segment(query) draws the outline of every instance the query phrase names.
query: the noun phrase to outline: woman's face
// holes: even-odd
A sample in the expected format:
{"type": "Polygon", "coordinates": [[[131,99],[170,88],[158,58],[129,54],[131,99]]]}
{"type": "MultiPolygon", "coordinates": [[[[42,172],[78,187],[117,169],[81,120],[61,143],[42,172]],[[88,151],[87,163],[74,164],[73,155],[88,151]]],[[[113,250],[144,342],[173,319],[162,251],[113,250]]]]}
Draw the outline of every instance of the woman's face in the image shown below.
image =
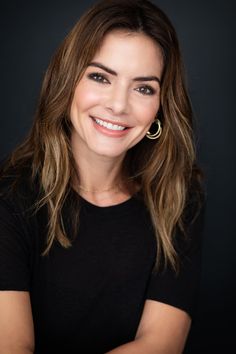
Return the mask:
{"type": "Polygon", "coordinates": [[[91,62],[88,66],[76,88],[71,106],[72,138],[72,151],[76,152],[111,157],[123,157],[127,151],[141,140],[149,129],[157,114],[160,103],[160,82],[163,65],[163,58],[160,49],[152,39],[143,34],[114,31],[105,36],[100,48],[91,62]]]}

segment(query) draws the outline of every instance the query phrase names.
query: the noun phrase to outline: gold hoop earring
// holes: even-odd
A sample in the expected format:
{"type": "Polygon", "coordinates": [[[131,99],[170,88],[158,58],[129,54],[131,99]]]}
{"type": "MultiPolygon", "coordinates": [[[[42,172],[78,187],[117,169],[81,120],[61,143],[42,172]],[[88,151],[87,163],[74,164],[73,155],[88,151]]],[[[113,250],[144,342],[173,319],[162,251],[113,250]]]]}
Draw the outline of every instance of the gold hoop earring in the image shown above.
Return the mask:
{"type": "Polygon", "coordinates": [[[155,118],[154,123],[158,125],[158,130],[153,134],[148,131],[146,134],[146,137],[152,140],[158,139],[161,135],[162,131],[161,123],[159,119],[156,119],[155,118]]]}

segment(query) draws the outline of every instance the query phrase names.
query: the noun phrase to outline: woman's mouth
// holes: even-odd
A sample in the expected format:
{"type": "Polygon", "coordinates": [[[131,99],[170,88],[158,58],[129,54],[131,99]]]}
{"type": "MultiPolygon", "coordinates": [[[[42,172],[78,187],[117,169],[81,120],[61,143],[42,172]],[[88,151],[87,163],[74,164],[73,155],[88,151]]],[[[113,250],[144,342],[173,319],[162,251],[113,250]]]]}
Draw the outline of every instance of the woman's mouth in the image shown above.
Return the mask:
{"type": "Polygon", "coordinates": [[[121,123],[108,121],[96,117],[90,116],[94,122],[98,127],[104,128],[112,133],[120,133],[124,132],[124,131],[129,129],[130,127],[123,125],[119,124],[121,123]]]}
{"type": "Polygon", "coordinates": [[[107,135],[107,136],[119,138],[127,134],[127,133],[131,127],[129,127],[126,125],[119,122],[110,121],[101,119],[96,117],[90,116],[96,129],[98,131],[103,134],[107,135]]]}
{"type": "Polygon", "coordinates": [[[116,130],[121,131],[127,129],[127,127],[125,127],[122,125],[115,124],[108,122],[105,121],[99,118],[93,118],[93,119],[96,123],[102,127],[104,127],[110,130],[116,130]]]}

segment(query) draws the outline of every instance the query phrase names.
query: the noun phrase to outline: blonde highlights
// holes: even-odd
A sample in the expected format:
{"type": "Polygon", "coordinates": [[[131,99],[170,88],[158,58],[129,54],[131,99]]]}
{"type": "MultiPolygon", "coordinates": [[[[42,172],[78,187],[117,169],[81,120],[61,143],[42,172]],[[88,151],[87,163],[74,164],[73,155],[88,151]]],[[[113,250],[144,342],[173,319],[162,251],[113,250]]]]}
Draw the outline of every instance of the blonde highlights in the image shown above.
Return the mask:
{"type": "MultiPolygon", "coordinates": [[[[153,226],[157,239],[158,248],[156,266],[162,258],[165,264],[170,263],[176,270],[177,266],[177,256],[173,240],[175,230],[177,226],[184,230],[183,215],[191,184],[196,186],[196,192],[200,192],[200,186],[198,182],[199,171],[195,164],[196,156],[194,147],[192,113],[190,102],[186,90],[179,46],[175,30],[166,16],[160,9],[148,1],[122,0],[104,0],[95,5],[84,14],[65,39],[52,59],[45,75],[33,126],[27,138],[12,154],[1,173],[2,176],[6,175],[8,170],[13,167],[19,172],[28,161],[32,166],[32,180],[38,179],[40,187],[40,197],[36,204],[36,211],[43,206],[47,207],[49,219],[47,243],[43,254],[47,255],[56,239],[64,247],[71,247],[71,240],[66,234],[62,218],[62,209],[76,174],[75,164],[70,143],[71,126],[70,119],[70,109],[73,96],[76,86],[82,76],[84,71],[94,56],[106,34],[117,29],[129,32],[143,33],[152,38],[161,49],[163,54],[164,66],[161,87],[161,105],[158,117],[162,123],[162,134],[158,141],[149,141],[145,138],[128,152],[124,161],[124,170],[131,183],[138,185],[151,216],[153,226]]],[[[77,226],[79,218],[79,205],[71,211],[77,226]]]]}

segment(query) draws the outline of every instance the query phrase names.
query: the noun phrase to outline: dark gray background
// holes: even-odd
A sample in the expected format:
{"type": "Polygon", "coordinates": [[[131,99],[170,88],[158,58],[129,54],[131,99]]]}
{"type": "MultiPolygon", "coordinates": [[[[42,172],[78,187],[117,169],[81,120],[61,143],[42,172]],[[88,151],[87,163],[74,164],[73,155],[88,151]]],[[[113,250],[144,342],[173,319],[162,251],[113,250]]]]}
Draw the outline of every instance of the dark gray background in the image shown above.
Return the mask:
{"type": "MultiPolygon", "coordinates": [[[[203,273],[198,313],[187,344],[186,353],[233,353],[235,349],[233,334],[235,330],[235,314],[234,301],[236,297],[235,280],[235,251],[236,245],[235,218],[235,182],[236,178],[235,167],[236,157],[235,136],[236,132],[234,92],[235,40],[235,9],[234,0],[222,1],[156,0],[155,2],[168,14],[176,28],[183,52],[188,79],[189,90],[198,124],[198,142],[199,160],[205,172],[207,189],[207,206],[203,253],[203,273]],[[234,349],[230,350],[230,344],[234,349]]],[[[0,13],[1,55],[0,59],[1,71],[0,159],[12,150],[24,137],[30,127],[42,79],[50,58],[56,48],[84,10],[95,1],[52,0],[48,2],[20,1],[12,0],[2,6],[0,13]]]]}

